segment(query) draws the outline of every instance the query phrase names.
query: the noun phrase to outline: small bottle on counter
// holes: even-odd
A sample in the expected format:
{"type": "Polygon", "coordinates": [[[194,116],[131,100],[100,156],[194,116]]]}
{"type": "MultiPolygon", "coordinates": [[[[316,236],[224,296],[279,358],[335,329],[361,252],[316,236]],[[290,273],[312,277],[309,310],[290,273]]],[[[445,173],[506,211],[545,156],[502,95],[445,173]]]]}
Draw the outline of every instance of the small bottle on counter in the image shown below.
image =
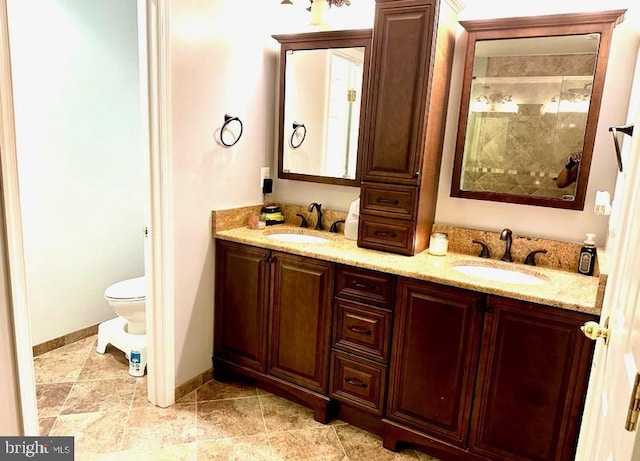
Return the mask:
{"type": "Polygon", "coordinates": [[[594,240],[595,234],[591,233],[587,233],[583,246],[580,251],[578,265],[578,272],[585,275],[593,275],[595,265],[596,257],[596,245],[594,240]]]}
{"type": "Polygon", "coordinates": [[[431,234],[429,247],[428,252],[433,255],[440,256],[446,255],[448,248],[448,235],[445,233],[441,233],[435,232],[431,234]]]}

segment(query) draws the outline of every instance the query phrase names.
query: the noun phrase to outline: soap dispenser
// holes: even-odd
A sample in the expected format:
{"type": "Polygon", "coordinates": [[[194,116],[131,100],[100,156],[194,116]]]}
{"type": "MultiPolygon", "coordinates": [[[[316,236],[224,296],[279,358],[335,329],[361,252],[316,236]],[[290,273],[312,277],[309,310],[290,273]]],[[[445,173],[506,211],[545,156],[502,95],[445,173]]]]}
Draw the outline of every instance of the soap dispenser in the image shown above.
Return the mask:
{"type": "Polygon", "coordinates": [[[578,264],[578,272],[585,275],[593,275],[596,257],[596,245],[594,240],[595,234],[591,233],[587,233],[586,238],[580,252],[578,264]]]}

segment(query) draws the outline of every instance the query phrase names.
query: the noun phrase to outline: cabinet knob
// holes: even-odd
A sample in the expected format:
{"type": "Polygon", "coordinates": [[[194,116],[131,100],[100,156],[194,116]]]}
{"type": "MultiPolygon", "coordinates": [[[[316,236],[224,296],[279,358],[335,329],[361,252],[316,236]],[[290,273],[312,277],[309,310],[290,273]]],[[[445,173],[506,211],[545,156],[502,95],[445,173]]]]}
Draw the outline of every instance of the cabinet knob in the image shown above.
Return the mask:
{"type": "Polygon", "coordinates": [[[413,178],[419,178],[420,174],[420,172],[419,171],[415,171],[413,174],[413,178]]]}
{"type": "Polygon", "coordinates": [[[597,340],[599,338],[604,338],[606,344],[610,332],[608,326],[608,319],[607,319],[604,327],[601,327],[599,323],[594,321],[588,321],[582,326],[580,328],[586,337],[593,340],[597,340]]]}

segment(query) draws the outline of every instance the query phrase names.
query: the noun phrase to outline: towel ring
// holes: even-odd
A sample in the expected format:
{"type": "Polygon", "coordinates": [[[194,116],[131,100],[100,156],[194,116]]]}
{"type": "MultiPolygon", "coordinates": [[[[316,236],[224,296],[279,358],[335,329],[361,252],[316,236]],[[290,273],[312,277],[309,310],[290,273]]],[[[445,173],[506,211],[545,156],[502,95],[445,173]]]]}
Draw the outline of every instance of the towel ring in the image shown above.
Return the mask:
{"type": "Polygon", "coordinates": [[[290,148],[296,149],[300,147],[306,138],[307,130],[305,125],[294,121],[292,127],[293,125],[293,131],[291,135],[290,142],[290,148]],[[295,143],[294,138],[296,135],[300,136],[299,129],[301,132],[301,138],[299,142],[295,143]]]}
{"type": "Polygon", "coordinates": [[[628,124],[630,125],[616,126],[610,126],[609,130],[612,134],[614,143],[617,160],[619,172],[623,171],[622,157],[618,140],[617,135],[617,131],[627,135],[632,136],[633,134],[634,124],[628,124]]]}
{"type": "Polygon", "coordinates": [[[224,119],[224,123],[220,131],[220,141],[224,146],[229,147],[234,146],[240,139],[243,133],[243,123],[238,117],[232,116],[225,114],[224,119]],[[223,136],[224,132],[228,125],[234,121],[238,122],[240,127],[240,132],[232,143],[228,143],[224,141],[223,136]]]}

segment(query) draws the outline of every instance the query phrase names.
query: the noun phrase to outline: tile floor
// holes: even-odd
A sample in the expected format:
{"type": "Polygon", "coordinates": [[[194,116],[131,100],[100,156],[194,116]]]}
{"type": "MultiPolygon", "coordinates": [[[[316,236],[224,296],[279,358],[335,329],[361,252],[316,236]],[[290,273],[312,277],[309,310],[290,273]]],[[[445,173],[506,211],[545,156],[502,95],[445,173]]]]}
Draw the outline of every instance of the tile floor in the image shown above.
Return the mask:
{"type": "Polygon", "coordinates": [[[185,461],[190,460],[285,461],[395,461],[408,460],[439,461],[413,449],[395,453],[383,449],[377,436],[339,421],[324,425],[313,420],[311,410],[242,383],[233,384],[210,381],[183,398],[170,408],[162,409],[149,404],[146,398],[146,378],[135,378],[128,375],[128,362],[119,350],[109,347],[104,355],[95,352],[96,335],[35,357],[35,368],[41,435],[70,435],[75,437],[76,460],[124,460],[185,461]]]}

